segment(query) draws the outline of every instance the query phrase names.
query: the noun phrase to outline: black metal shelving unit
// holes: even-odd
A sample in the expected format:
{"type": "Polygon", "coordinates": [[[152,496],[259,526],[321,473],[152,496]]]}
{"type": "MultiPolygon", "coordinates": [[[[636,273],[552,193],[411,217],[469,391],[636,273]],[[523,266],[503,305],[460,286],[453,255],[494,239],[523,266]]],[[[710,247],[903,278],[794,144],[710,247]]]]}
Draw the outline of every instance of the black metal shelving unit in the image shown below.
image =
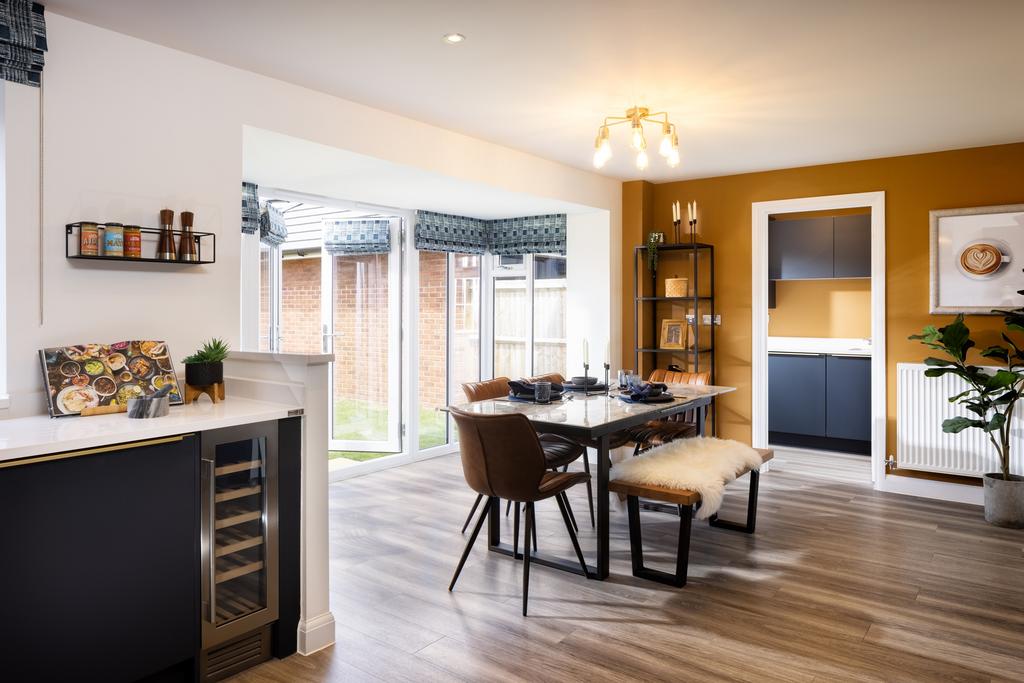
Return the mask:
{"type": "Polygon", "coordinates": [[[634,247],[634,347],[636,372],[645,377],[656,367],[666,367],[673,362],[688,372],[710,372],[711,382],[715,382],[715,341],[714,246],[706,243],[659,244],[659,267],[653,273],[646,267],[646,245],[634,247]],[[664,319],[684,319],[689,322],[693,342],[692,347],[675,349],[659,348],[661,323],[664,319]],[[688,279],[689,296],[659,296],[659,277],[663,280],[668,272],[688,279]],[[659,314],[658,306],[666,304],[673,306],[682,306],[686,309],[681,316],[659,314]],[[674,262],[684,256],[687,262],[682,266],[674,262]],[[703,324],[704,316],[710,316],[710,325],[703,324]]]}
{"type": "MultiPolygon", "coordinates": [[[[192,237],[197,249],[197,260],[193,261],[170,260],[147,256],[137,257],[93,255],[84,255],[79,252],[81,226],[84,222],[96,225],[102,232],[106,224],[102,222],[90,221],[79,221],[65,225],[65,255],[67,259],[94,261],[171,264],[188,266],[212,264],[216,262],[216,237],[215,233],[191,231],[192,237]]],[[[143,253],[155,254],[161,229],[136,226],[126,226],[139,229],[142,234],[142,245],[143,253]]],[[[173,230],[173,234],[176,248],[180,245],[182,230],[173,230]]]]}

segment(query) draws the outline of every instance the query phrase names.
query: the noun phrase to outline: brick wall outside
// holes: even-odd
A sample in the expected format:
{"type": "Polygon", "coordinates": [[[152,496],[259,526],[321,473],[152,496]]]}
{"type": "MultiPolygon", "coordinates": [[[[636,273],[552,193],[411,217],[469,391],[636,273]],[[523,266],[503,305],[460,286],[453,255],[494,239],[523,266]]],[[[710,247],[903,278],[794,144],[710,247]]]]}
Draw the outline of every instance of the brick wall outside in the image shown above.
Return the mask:
{"type": "Polygon", "coordinates": [[[281,270],[282,289],[281,294],[280,317],[281,350],[290,353],[322,353],[321,334],[320,285],[321,275],[321,259],[317,258],[283,259],[281,270]]]}
{"type": "Polygon", "coordinates": [[[419,294],[419,404],[421,408],[432,408],[446,405],[447,319],[447,253],[419,252],[420,285],[419,294]]]}

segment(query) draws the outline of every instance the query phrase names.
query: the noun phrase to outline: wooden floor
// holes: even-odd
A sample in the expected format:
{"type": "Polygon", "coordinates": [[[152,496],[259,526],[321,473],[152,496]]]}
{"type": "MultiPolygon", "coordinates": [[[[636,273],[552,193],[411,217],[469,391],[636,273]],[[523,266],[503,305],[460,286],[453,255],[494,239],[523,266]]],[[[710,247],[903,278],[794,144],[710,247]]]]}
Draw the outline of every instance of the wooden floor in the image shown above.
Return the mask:
{"type": "MultiPolygon", "coordinates": [[[[457,456],[448,456],[331,485],[332,610],[337,622],[337,644],[314,655],[269,662],[238,676],[235,681],[474,681],[663,680],[667,681],[1024,680],[1024,532],[986,526],[978,508],[874,492],[868,485],[868,458],[779,452],[771,472],[762,476],[757,535],[753,537],[694,522],[689,585],[677,590],[630,577],[626,513],[613,506],[611,579],[602,583],[538,566],[531,571],[530,617],[520,614],[521,563],[486,551],[482,542],[471,557],[453,594],[446,589],[465,539],[458,531],[474,497],[464,485],[457,456]]],[[[667,514],[644,513],[646,559],[667,562],[673,553],[677,520],[667,514]]],[[[541,552],[572,553],[555,504],[537,505],[541,552]]],[[[744,483],[731,487],[722,516],[736,519],[746,496],[744,483]]],[[[572,503],[581,525],[587,508],[580,486],[572,503]]],[[[584,550],[594,545],[589,524],[582,531],[584,550]]]]}

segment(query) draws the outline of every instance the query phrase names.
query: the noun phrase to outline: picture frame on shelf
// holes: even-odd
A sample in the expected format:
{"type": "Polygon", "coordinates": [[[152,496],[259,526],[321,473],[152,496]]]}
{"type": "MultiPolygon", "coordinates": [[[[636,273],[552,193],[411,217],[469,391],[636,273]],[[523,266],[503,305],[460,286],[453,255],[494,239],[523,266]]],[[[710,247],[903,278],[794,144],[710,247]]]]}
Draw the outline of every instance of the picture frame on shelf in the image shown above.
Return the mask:
{"type": "Polygon", "coordinates": [[[1018,204],[930,211],[930,314],[953,314],[960,313],[992,315],[994,309],[1017,306],[1019,299],[1018,290],[1024,288],[1024,274],[1020,271],[1024,263],[1024,204],[1018,204]]]}
{"type": "Polygon", "coordinates": [[[686,319],[666,319],[662,321],[659,348],[666,349],[683,349],[687,348],[689,333],[689,325],[686,319]]]}

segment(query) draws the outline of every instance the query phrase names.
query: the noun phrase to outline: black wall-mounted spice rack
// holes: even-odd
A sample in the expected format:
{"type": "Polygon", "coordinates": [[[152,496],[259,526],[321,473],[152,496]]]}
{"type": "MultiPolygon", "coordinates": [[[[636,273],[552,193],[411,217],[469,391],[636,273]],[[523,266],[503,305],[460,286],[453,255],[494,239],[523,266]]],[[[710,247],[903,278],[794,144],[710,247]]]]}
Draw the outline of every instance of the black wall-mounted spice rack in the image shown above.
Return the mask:
{"type": "MultiPolygon", "coordinates": [[[[190,231],[196,247],[197,260],[190,261],[170,260],[156,257],[161,233],[161,229],[136,226],[124,226],[139,229],[142,236],[141,252],[144,256],[136,257],[106,255],[102,254],[103,232],[106,224],[101,222],[87,221],[80,221],[66,224],[65,253],[67,259],[97,261],[174,264],[185,266],[212,264],[216,262],[216,234],[207,232],[190,231]],[[96,225],[100,232],[99,242],[100,246],[100,255],[84,255],[80,253],[81,229],[83,224],[96,225]]],[[[182,230],[173,230],[175,248],[180,248],[182,230]]]]}

